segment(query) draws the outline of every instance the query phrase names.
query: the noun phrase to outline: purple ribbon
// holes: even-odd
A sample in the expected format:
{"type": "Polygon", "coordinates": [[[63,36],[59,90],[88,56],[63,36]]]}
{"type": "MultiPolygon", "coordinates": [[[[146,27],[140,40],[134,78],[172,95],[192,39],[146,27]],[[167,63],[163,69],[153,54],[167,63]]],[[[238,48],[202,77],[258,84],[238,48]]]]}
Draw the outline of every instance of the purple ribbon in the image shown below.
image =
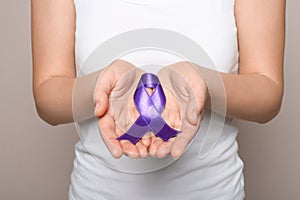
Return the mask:
{"type": "Polygon", "coordinates": [[[148,131],[152,131],[155,135],[161,138],[162,140],[167,141],[172,137],[176,136],[177,134],[181,132],[176,130],[169,126],[161,116],[166,103],[166,98],[159,80],[157,76],[153,74],[149,73],[144,73],[141,77],[136,90],[134,94],[134,102],[137,109],[140,115],[135,122],[125,133],[116,139],[121,140],[128,140],[135,145],[148,131]],[[145,88],[150,88],[154,89],[153,93],[150,96],[145,88]]]}

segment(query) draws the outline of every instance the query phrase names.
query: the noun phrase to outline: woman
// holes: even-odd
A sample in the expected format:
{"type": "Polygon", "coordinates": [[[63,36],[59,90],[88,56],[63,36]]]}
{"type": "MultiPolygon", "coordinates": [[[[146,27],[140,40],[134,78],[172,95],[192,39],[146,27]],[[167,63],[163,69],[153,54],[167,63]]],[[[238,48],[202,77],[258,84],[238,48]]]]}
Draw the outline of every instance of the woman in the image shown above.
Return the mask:
{"type": "MultiPolygon", "coordinates": [[[[90,53],[99,45],[114,35],[135,29],[146,28],[158,28],[172,30],[186,35],[203,47],[214,62],[218,70],[209,69],[210,73],[220,73],[224,85],[226,100],[226,116],[262,123],[270,121],[280,110],[283,92],[283,67],[285,28],[285,1],[236,0],[185,1],[181,0],[150,1],[122,0],[103,1],[99,0],[42,0],[44,1],[32,0],[32,18],[33,64],[34,69],[33,86],[37,110],[42,119],[50,124],[55,125],[84,120],[91,116],[91,109],[72,109],[72,96],[78,106],[89,104],[94,107],[103,141],[111,154],[116,160],[124,154],[131,158],[144,158],[148,156],[163,158],[169,155],[178,160],[171,165],[161,169],[146,173],[129,173],[108,167],[105,162],[113,162],[101,152],[99,157],[102,163],[93,159],[93,152],[89,152],[79,142],[76,146],[76,153],[69,194],[69,199],[203,199],[207,200],[218,199],[227,200],[244,198],[243,179],[242,170],[244,166],[237,153],[236,130],[227,120],[221,135],[212,151],[200,161],[194,159],[198,143],[194,142],[186,152],[187,147],[195,137],[204,113],[204,107],[209,107],[211,99],[218,98],[218,94],[208,90],[205,69],[192,67],[188,62],[177,62],[171,63],[159,72],[160,80],[176,85],[178,81],[172,74],[181,74],[180,79],[189,83],[184,89],[189,102],[180,102],[181,108],[175,107],[175,112],[171,112],[178,100],[173,98],[176,87],[166,90],[167,99],[170,104],[166,120],[175,128],[182,128],[184,123],[191,128],[187,131],[182,129],[182,133],[167,143],[156,137],[145,137],[134,146],[128,141],[115,139],[122,131],[116,127],[117,122],[108,99],[115,90],[126,87],[126,84],[120,86],[123,77],[127,76],[132,83],[136,83],[143,72],[127,59],[116,60],[109,65],[106,70],[99,70],[82,78],[76,78],[76,72],[90,53]],[[178,117],[176,113],[186,107],[185,116],[178,117]]],[[[131,118],[136,118],[137,112],[133,109],[131,118]]]]}

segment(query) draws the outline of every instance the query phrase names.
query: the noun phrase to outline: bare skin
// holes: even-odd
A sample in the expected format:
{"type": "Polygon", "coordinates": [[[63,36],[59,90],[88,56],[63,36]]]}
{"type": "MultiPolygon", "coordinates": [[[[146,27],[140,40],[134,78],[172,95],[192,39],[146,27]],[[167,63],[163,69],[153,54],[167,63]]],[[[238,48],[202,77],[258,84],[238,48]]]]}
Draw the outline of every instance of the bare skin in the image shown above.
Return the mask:
{"type": "Polygon", "coordinates": [[[102,138],[108,149],[115,158],[119,158],[124,154],[133,159],[141,157],[143,158],[148,155],[148,148],[150,144],[150,137],[145,137],[134,145],[130,142],[126,140],[119,141],[116,138],[124,133],[139,115],[132,100],[133,94],[140,76],[145,72],[138,68],[137,68],[132,64],[122,60],[115,60],[104,72],[102,78],[101,77],[95,89],[94,100],[96,104],[95,109],[95,114],[98,118],[98,124],[102,138]]]}
{"type": "MultiPolygon", "coordinates": [[[[266,123],[275,117],[280,110],[283,93],[283,67],[285,36],[285,0],[236,0],[235,11],[236,22],[238,30],[238,37],[240,58],[239,63],[239,71],[237,75],[221,73],[225,88],[227,104],[227,116],[262,123],[266,123]]],[[[72,89],[76,79],[75,72],[74,38],[75,24],[75,8],[72,0],[32,0],[32,37],[33,59],[33,90],[38,114],[48,123],[54,125],[68,123],[73,121],[72,108],[72,89]]],[[[175,158],[179,158],[182,154],[188,143],[195,133],[190,132],[180,143],[180,137],[175,139],[173,149],[169,146],[168,151],[159,153],[160,145],[168,146],[162,142],[156,143],[155,138],[142,144],[141,149],[127,150],[121,149],[121,151],[110,149],[113,156],[118,157],[124,153],[133,158],[145,157],[145,146],[152,156],[163,157],[169,153],[175,158]],[[176,147],[175,142],[182,145],[176,147]]],[[[195,89],[194,93],[199,104],[198,113],[202,112],[204,105],[200,103],[208,93],[195,89]]],[[[176,63],[172,67],[176,70],[180,70],[175,66],[187,63],[176,63]]],[[[195,76],[192,70],[186,71],[191,76],[195,76]]],[[[201,76],[194,79],[198,84],[201,76]]],[[[95,98],[95,105],[101,100],[95,98]]],[[[197,123],[202,118],[199,113],[197,123]]],[[[99,120],[104,119],[98,113],[99,120]]],[[[108,110],[107,106],[100,109],[108,110]]],[[[196,84],[190,81],[191,86],[196,84]]],[[[119,82],[116,78],[113,82],[119,82]]]]}

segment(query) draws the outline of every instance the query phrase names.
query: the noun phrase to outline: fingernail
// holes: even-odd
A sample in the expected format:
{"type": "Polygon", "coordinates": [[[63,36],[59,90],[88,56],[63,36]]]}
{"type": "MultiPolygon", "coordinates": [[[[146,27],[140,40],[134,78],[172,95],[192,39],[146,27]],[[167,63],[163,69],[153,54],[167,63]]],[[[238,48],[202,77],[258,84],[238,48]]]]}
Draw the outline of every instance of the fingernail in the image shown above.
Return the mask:
{"type": "Polygon", "coordinates": [[[173,160],[178,160],[180,158],[178,157],[173,157],[172,156],[173,160]]]}

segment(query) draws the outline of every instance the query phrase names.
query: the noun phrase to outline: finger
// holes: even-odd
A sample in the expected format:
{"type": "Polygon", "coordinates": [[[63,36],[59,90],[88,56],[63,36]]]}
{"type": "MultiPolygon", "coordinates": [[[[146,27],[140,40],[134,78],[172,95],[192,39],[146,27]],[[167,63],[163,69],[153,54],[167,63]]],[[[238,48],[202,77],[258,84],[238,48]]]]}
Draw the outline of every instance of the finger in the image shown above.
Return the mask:
{"type": "Polygon", "coordinates": [[[155,158],[156,156],[156,151],[159,145],[163,143],[163,140],[158,137],[154,136],[154,138],[152,138],[151,144],[149,148],[149,154],[153,157],[155,158]]]}
{"type": "Polygon", "coordinates": [[[161,143],[158,147],[156,151],[156,155],[158,158],[162,158],[168,155],[169,154],[170,154],[173,143],[175,139],[176,138],[170,138],[169,141],[161,143]]]}
{"type": "MultiPolygon", "coordinates": [[[[143,158],[147,157],[148,153],[148,147],[143,144],[142,140],[138,141],[135,145],[130,142],[131,141],[125,140],[121,140],[121,145],[123,149],[123,153],[129,157],[133,159],[135,159],[139,157],[143,158]]],[[[119,127],[118,129],[118,136],[124,134],[124,130],[123,132],[119,127]]]]}
{"type": "Polygon", "coordinates": [[[153,134],[150,132],[149,132],[143,136],[141,142],[142,140],[143,145],[148,148],[150,146],[152,137],[153,137],[153,134]]]}
{"type": "Polygon", "coordinates": [[[197,130],[195,127],[191,126],[190,127],[186,127],[181,133],[177,135],[174,142],[172,146],[171,153],[172,157],[175,159],[177,159],[182,156],[183,153],[185,152],[186,148],[190,142],[193,138],[197,131],[197,130]]]}
{"type": "Polygon", "coordinates": [[[115,131],[115,127],[113,119],[114,118],[110,115],[106,115],[99,119],[98,123],[100,131],[100,134],[107,148],[113,157],[118,158],[120,158],[122,155],[123,151],[120,143],[116,138],[117,136],[115,131]]]}
{"type": "Polygon", "coordinates": [[[139,158],[140,154],[138,148],[133,144],[129,141],[127,140],[122,140],[120,141],[123,151],[123,153],[128,156],[128,157],[132,159],[136,159],[139,158]]]}
{"type": "MultiPolygon", "coordinates": [[[[122,149],[122,153],[132,159],[136,159],[136,158],[140,157],[139,151],[137,146],[133,144],[128,140],[121,140],[119,141],[122,149]]],[[[118,137],[122,135],[123,133],[124,135],[124,131],[122,131],[119,127],[116,127],[116,130],[118,137]]]]}
{"type": "Polygon", "coordinates": [[[137,143],[136,142],[136,146],[139,152],[140,157],[143,158],[147,157],[148,155],[148,151],[147,147],[143,144],[141,140],[137,143]]]}

